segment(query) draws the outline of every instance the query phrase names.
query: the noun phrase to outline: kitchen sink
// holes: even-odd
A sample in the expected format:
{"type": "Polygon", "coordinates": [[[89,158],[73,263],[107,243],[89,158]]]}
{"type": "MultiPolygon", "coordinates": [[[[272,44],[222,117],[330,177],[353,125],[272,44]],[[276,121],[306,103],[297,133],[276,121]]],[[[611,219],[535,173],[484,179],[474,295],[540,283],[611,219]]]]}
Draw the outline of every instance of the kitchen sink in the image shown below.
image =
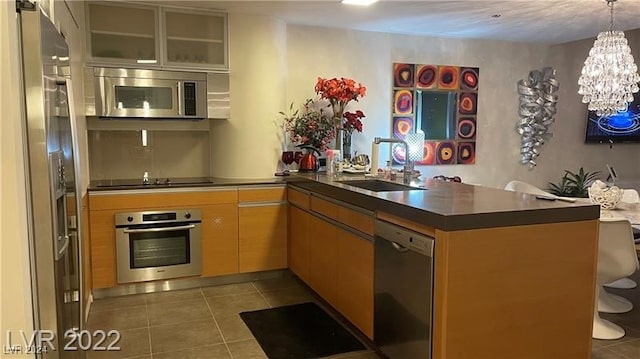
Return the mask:
{"type": "Polygon", "coordinates": [[[368,190],[375,192],[394,191],[402,191],[421,190],[425,190],[425,188],[415,187],[407,185],[390,182],[379,180],[349,180],[345,181],[338,181],[339,183],[368,190]]]}

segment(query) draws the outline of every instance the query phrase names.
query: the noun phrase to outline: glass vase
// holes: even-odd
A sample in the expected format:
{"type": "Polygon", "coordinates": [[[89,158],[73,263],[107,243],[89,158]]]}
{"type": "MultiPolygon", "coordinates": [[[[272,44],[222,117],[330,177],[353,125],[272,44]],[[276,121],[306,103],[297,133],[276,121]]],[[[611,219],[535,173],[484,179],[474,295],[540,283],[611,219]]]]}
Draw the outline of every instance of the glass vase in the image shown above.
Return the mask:
{"type": "Polygon", "coordinates": [[[339,127],[335,127],[335,140],[334,149],[342,151],[342,140],[343,134],[342,136],[343,131],[339,127]]]}
{"type": "Polygon", "coordinates": [[[343,149],[342,153],[343,155],[343,159],[347,160],[351,160],[352,154],[351,156],[352,137],[352,133],[351,133],[347,131],[342,131],[342,143],[343,149]]]}

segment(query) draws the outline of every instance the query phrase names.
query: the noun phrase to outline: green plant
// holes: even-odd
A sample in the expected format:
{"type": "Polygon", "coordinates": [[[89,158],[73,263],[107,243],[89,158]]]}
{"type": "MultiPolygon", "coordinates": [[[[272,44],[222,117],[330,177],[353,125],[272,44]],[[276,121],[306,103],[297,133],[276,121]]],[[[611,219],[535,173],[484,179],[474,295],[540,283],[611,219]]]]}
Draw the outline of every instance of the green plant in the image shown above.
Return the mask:
{"type": "Polygon", "coordinates": [[[554,195],[568,197],[579,197],[584,198],[588,197],[588,187],[592,181],[598,178],[600,171],[592,172],[588,172],[584,171],[583,167],[580,167],[577,173],[572,172],[568,170],[564,170],[564,174],[559,183],[549,183],[548,191],[554,195]]]}
{"type": "Polygon", "coordinates": [[[324,151],[335,136],[335,129],[330,115],[322,108],[320,108],[317,102],[311,99],[307,99],[303,107],[302,111],[298,110],[293,111],[293,102],[289,108],[289,115],[283,112],[279,112],[283,117],[290,140],[294,143],[308,145],[310,145],[319,150],[324,151]]]}

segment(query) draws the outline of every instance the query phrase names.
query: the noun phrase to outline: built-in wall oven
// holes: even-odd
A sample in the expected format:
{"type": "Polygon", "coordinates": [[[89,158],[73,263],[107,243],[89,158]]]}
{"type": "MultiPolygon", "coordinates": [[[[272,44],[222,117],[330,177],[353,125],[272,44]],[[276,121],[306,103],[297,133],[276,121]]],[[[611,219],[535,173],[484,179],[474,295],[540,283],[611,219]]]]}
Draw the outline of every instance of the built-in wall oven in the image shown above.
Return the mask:
{"type": "Polygon", "coordinates": [[[197,209],[170,210],[122,213],[115,214],[117,266],[117,275],[118,283],[126,283],[157,280],[200,275],[202,269],[201,240],[201,212],[197,209]]]}

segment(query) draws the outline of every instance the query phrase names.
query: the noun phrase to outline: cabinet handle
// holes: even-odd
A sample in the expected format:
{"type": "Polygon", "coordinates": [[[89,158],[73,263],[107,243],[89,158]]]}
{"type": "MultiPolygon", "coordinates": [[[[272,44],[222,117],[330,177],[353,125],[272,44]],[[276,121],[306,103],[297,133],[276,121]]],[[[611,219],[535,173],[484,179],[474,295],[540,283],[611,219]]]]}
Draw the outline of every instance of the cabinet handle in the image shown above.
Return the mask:
{"type": "Polygon", "coordinates": [[[238,204],[238,207],[241,208],[257,207],[274,206],[286,205],[289,203],[286,201],[272,201],[268,202],[242,202],[238,204]]]}
{"type": "Polygon", "coordinates": [[[178,108],[177,111],[178,115],[182,116],[182,96],[183,98],[181,82],[179,82],[181,81],[177,82],[177,104],[178,108]]]}
{"type": "Polygon", "coordinates": [[[122,231],[125,233],[135,233],[156,232],[171,231],[180,230],[191,229],[195,228],[195,225],[187,225],[187,226],[165,227],[158,228],[136,229],[126,229],[126,228],[122,231]]]}

